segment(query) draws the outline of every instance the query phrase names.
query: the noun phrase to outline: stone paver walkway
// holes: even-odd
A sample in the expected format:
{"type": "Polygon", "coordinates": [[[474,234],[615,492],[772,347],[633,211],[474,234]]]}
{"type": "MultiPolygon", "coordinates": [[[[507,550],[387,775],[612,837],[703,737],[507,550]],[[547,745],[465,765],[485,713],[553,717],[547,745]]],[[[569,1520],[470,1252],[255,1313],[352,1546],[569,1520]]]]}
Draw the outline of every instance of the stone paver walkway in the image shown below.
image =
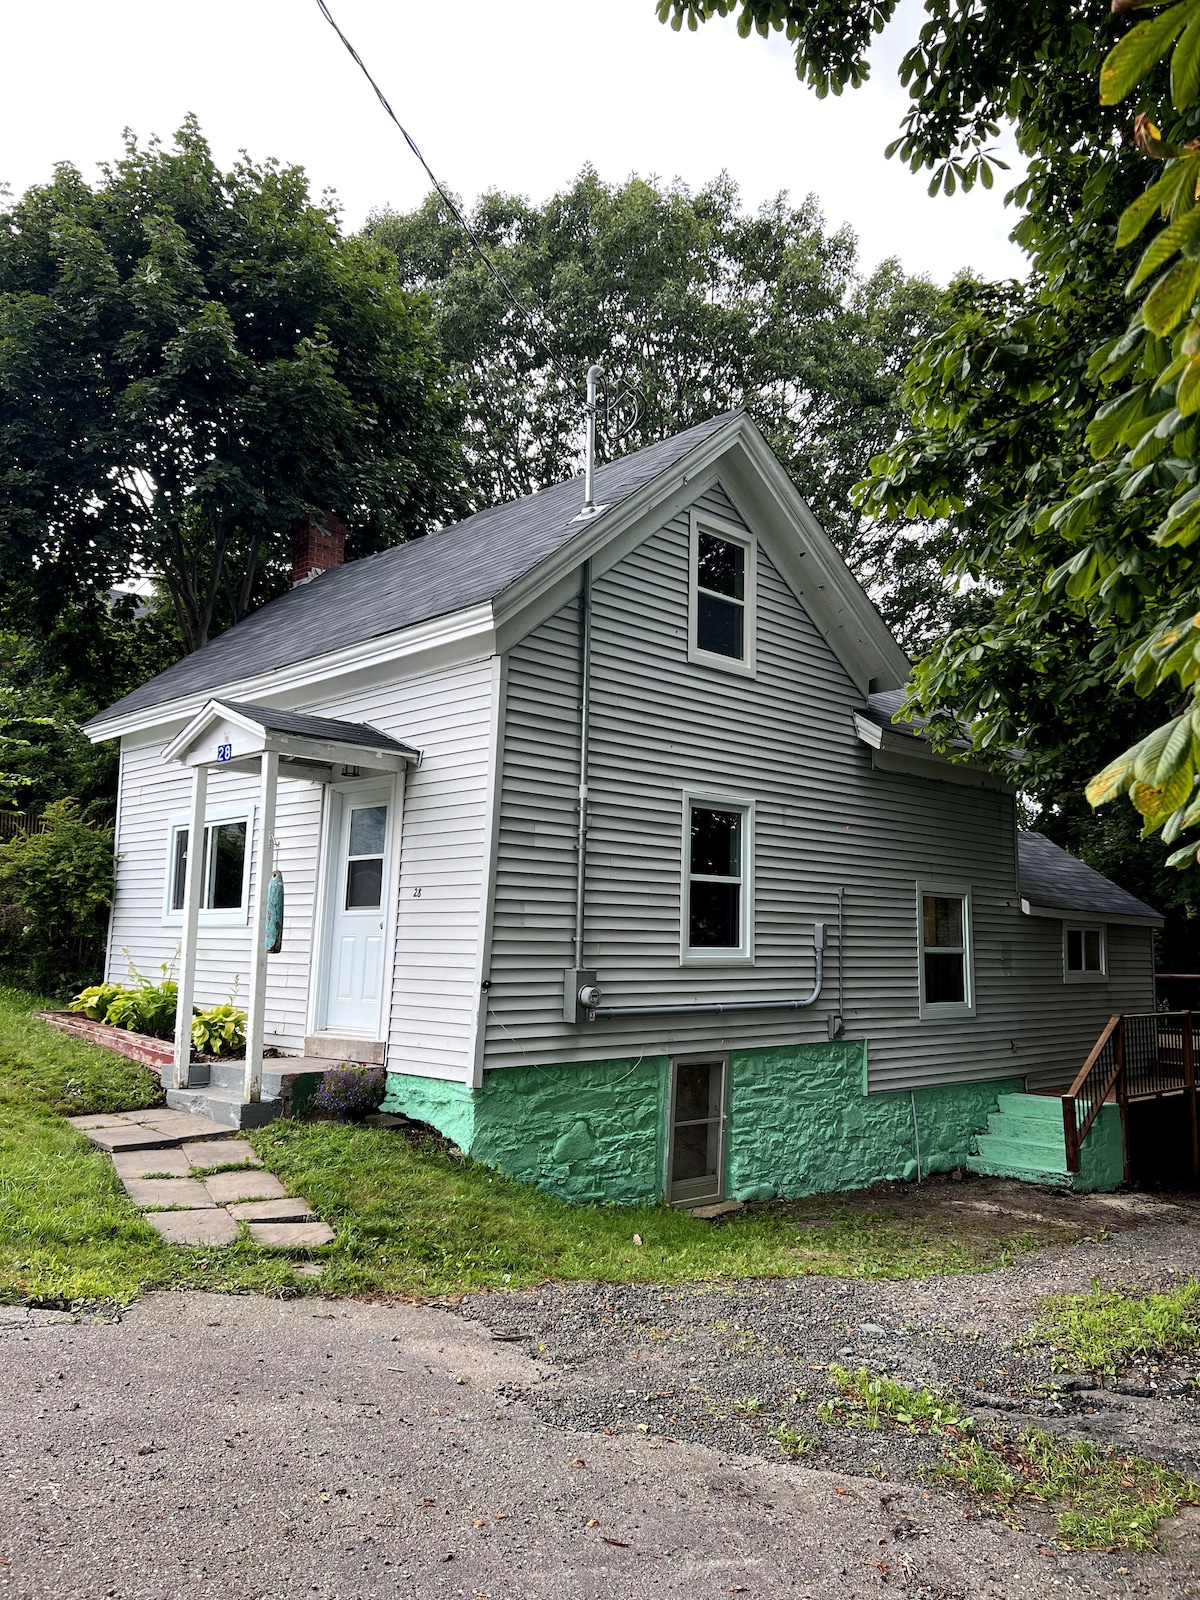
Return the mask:
{"type": "Polygon", "coordinates": [[[184,1112],[154,1108],[140,1111],[74,1117],[66,1119],[109,1155],[124,1187],[149,1224],[170,1244],[195,1247],[233,1244],[244,1226],[253,1242],[271,1248],[309,1247],[329,1243],[336,1235],[328,1224],[315,1218],[305,1199],[290,1195],[277,1177],[263,1170],[249,1143],[221,1124],[184,1112]]]}

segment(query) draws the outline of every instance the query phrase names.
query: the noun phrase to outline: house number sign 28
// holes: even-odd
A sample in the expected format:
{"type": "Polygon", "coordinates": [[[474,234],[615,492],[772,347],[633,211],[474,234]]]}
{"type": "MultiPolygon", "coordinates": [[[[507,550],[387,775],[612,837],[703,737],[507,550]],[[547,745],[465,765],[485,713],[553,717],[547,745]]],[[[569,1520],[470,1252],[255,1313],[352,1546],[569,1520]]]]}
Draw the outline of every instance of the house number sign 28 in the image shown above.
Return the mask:
{"type": "Polygon", "coordinates": [[[224,743],[217,746],[217,758],[219,762],[229,762],[232,758],[233,751],[231,743],[224,743]]]}

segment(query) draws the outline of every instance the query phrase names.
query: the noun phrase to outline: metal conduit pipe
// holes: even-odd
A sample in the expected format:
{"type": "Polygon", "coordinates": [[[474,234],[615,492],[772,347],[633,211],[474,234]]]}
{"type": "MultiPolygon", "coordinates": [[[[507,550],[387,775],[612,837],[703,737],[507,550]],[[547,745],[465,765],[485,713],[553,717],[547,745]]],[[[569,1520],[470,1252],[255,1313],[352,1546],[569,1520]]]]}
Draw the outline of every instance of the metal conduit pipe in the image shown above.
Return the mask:
{"type": "Polygon", "coordinates": [[[696,1003],[670,1003],[649,1005],[609,1006],[588,1003],[593,996],[599,999],[599,990],[593,987],[580,994],[588,1021],[611,1017],[718,1014],[749,1012],[791,1011],[811,1007],[821,995],[824,975],[825,923],[816,921],[813,925],[814,975],[813,988],[805,998],[782,1001],[752,1001],[696,1003]]]}
{"type": "Polygon", "coordinates": [[[580,710],[579,733],[579,786],[577,832],[577,871],[575,917],[575,969],[582,969],[584,964],[586,867],[587,863],[588,783],[590,716],[591,636],[591,562],[589,558],[583,562],[579,602],[580,624],[580,710]]]}

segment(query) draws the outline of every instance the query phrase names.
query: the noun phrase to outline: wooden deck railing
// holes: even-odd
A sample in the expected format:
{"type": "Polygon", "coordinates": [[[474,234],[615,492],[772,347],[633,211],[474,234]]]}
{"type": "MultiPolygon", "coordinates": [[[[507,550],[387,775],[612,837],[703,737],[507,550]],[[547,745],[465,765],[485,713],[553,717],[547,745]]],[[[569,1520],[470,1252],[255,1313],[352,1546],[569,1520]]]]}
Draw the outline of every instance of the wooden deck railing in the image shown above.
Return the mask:
{"type": "Polygon", "coordinates": [[[1198,1127],[1195,1064],[1195,1035],[1192,1011],[1118,1015],[1111,1017],[1069,1090],[1062,1097],[1067,1165],[1072,1174],[1080,1171],[1080,1150],[1103,1104],[1111,1100],[1120,1106],[1128,1172],[1127,1112],[1129,1104],[1157,1099],[1167,1095],[1180,1095],[1186,1102],[1190,1123],[1193,1173],[1200,1176],[1200,1131],[1198,1127]]]}

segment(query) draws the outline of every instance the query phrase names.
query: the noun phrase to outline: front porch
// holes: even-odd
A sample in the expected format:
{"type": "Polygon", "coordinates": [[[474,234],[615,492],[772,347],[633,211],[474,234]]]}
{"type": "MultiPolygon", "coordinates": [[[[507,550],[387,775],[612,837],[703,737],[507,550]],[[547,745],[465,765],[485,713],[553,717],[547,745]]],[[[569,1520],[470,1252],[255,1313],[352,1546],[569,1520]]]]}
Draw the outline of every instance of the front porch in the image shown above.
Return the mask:
{"type": "Polygon", "coordinates": [[[183,873],[181,934],[177,964],[178,995],[174,1050],[161,1075],[168,1105],[235,1129],[260,1126],[281,1112],[329,1067],[347,1061],[383,1064],[400,820],[405,772],[420,761],[419,752],[369,725],[214,699],[168,745],[163,757],[192,771],[191,803],[180,852],[183,873]],[[246,842],[251,877],[247,917],[250,939],[244,1059],[198,1062],[193,1059],[191,1028],[201,945],[222,938],[222,926],[205,926],[201,916],[208,862],[210,776],[216,771],[257,775],[258,791],[246,842]],[[309,995],[297,998],[319,1031],[306,1031],[303,1056],[266,1051],[267,964],[282,948],[284,884],[277,863],[277,802],[280,777],[322,787],[324,821],[318,877],[321,886],[310,925],[300,930],[319,973],[309,995]],[[206,840],[205,849],[187,848],[192,840],[206,840]],[[346,1020],[363,1024],[357,1031],[345,1028],[346,1020]]]}

